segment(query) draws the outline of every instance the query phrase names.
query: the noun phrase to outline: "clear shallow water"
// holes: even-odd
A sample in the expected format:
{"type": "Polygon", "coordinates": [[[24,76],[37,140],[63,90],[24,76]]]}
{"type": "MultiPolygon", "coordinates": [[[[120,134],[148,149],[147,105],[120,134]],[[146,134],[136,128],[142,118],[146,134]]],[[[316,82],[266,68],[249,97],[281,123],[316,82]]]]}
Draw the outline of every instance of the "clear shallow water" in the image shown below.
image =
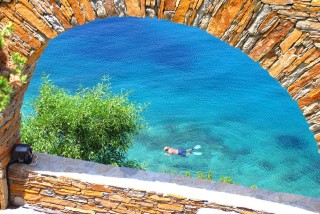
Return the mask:
{"type": "Polygon", "coordinates": [[[148,171],[173,171],[182,172],[189,171],[195,176],[197,171],[212,171],[215,181],[221,176],[229,176],[238,184],[249,186],[255,184],[260,188],[315,197],[320,197],[320,158],[312,133],[308,130],[308,126],[297,105],[273,78],[264,70],[239,50],[231,47],[203,31],[193,28],[152,19],[113,18],[105,20],[100,20],[81,27],[76,27],[52,40],[42,55],[34,76],[25,97],[25,103],[22,110],[24,115],[32,112],[28,103],[37,96],[42,73],[50,74],[50,79],[59,86],[74,91],[79,85],[92,86],[99,82],[104,75],[110,75],[113,91],[118,93],[122,89],[132,89],[131,100],[141,103],[151,103],[144,115],[150,127],[137,138],[135,143],[129,152],[129,158],[146,163],[148,171]],[[198,144],[202,146],[203,156],[190,156],[186,158],[164,156],[162,148],[167,145],[178,148],[189,148],[198,144]]]}

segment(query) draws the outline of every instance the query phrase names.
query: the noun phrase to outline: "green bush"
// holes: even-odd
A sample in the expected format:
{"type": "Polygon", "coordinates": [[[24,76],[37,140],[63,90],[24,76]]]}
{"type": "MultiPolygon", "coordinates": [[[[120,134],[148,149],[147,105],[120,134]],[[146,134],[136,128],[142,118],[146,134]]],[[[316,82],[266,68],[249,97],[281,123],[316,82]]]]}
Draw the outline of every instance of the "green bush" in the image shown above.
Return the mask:
{"type": "Polygon", "coordinates": [[[118,94],[113,94],[110,90],[110,82],[106,79],[93,88],[79,89],[75,95],[70,95],[63,89],[59,88],[51,83],[46,77],[40,89],[40,94],[33,105],[36,114],[23,119],[21,134],[23,142],[32,145],[35,151],[48,153],[71,158],[94,161],[99,163],[110,164],[117,166],[140,167],[135,161],[127,160],[126,155],[127,150],[132,144],[134,136],[146,125],[140,114],[144,110],[144,105],[136,105],[128,100],[128,93],[118,94]]]}

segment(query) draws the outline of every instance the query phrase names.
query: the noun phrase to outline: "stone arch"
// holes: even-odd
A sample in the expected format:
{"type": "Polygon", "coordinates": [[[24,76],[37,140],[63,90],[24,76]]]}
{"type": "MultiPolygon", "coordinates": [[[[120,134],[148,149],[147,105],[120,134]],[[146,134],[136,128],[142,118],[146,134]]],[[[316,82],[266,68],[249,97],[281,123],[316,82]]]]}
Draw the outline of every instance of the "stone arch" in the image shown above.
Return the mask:
{"type": "MultiPolygon", "coordinates": [[[[15,89],[11,97],[11,102],[0,115],[0,207],[5,208],[8,203],[5,171],[10,159],[10,152],[14,144],[20,142],[20,124],[21,120],[20,111],[22,104],[23,96],[32,77],[35,66],[48,41],[67,30],[75,26],[84,24],[99,18],[118,16],[148,17],[162,19],[199,28],[235,47],[240,49],[267,70],[283,87],[287,89],[293,100],[297,101],[300,108],[310,126],[310,130],[314,132],[315,139],[320,148],[320,17],[320,0],[199,0],[41,0],[19,0],[15,1],[5,0],[0,3],[0,27],[11,21],[15,29],[12,37],[7,46],[3,51],[8,55],[14,52],[19,52],[29,59],[24,71],[29,75],[27,84],[15,89]]],[[[1,75],[6,75],[6,65],[2,65],[1,75]]]]}

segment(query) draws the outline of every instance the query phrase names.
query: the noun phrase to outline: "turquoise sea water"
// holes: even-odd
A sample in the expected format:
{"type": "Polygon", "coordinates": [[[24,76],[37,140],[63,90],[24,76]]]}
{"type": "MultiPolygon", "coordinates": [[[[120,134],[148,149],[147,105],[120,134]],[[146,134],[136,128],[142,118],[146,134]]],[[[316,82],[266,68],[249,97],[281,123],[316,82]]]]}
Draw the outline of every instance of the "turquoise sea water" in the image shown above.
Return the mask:
{"type": "Polygon", "coordinates": [[[171,171],[182,172],[189,171],[195,176],[197,171],[212,171],[214,179],[218,180],[220,176],[229,176],[238,184],[249,186],[255,184],[260,188],[315,197],[320,197],[320,156],[317,152],[316,143],[300,110],[284,89],[264,70],[239,50],[231,47],[201,30],[154,19],[112,18],[93,22],[84,26],[74,28],[51,41],[42,55],[31,84],[26,94],[22,114],[28,114],[32,111],[28,103],[37,96],[42,73],[50,74],[50,79],[59,86],[74,91],[79,85],[92,86],[99,82],[104,75],[110,75],[113,91],[118,92],[124,89],[132,90],[131,101],[150,104],[143,115],[150,127],[138,137],[129,152],[129,158],[146,163],[148,171],[171,171]],[[177,148],[189,148],[201,144],[203,156],[192,155],[186,158],[175,156],[169,157],[163,155],[163,147],[168,145],[177,148]]]}

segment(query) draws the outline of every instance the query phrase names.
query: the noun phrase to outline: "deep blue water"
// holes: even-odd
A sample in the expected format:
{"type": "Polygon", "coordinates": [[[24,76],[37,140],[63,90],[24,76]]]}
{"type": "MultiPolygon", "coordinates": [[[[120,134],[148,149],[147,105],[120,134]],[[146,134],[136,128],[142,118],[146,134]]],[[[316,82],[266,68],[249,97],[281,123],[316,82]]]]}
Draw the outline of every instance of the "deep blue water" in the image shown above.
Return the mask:
{"type": "Polygon", "coordinates": [[[98,20],[84,26],[74,28],[51,41],[42,55],[31,84],[26,94],[23,115],[32,112],[28,103],[37,96],[42,73],[50,74],[50,79],[59,86],[75,91],[79,85],[92,86],[98,83],[104,75],[110,75],[113,91],[118,92],[123,89],[132,90],[131,100],[140,103],[149,103],[147,110],[143,115],[150,127],[138,137],[129,152],[129,157],[145,163],[148,171],[172,171],[181,172],[190,171],[195,176],[197,171],[212,171],[215,181],[221,176],[229,176],[238,184],[249,186],[254,184],[263,189],[320,197],[320,156],[317,152],[316,143],[297,105],[288,94],[268,73],[239,50],[231,47],[201,30],[154,19],[110,18],[106,20],[98,20]],[[162,148],[167,145],[178,148],[189,148],[198,144],[202,146],[203,156],[192,155],[186,158],[164,156],[162,148]]]}

